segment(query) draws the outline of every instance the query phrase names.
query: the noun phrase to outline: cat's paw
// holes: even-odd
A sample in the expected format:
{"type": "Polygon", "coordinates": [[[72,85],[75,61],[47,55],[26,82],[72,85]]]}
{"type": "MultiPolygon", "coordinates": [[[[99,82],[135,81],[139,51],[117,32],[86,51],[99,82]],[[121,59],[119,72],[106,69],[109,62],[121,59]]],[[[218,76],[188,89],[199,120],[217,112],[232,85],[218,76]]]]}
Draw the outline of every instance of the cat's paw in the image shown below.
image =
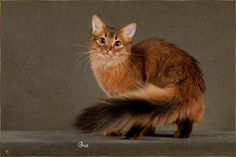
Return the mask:
{"type": "Polygon", "coordinates": [[[109,137],[120,136],[120,133],[118,131],[112,130],[105,130],[103,133],[104,136],[109,137]]]}
{"type": "Polygon", "coordinates": [[[174,135],[175,138],[188,138],[189,136],[189,134],[184,134],[179,131],[176,131],[174,135]]]}

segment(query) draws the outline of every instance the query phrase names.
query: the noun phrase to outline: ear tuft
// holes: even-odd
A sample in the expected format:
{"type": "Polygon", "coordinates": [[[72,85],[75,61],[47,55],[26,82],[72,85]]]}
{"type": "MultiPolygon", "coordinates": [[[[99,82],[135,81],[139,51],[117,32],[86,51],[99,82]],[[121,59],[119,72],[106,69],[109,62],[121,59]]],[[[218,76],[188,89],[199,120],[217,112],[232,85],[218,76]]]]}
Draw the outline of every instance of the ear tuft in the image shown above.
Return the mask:
{"type": "Polygon", "coordinates": [[[96,15],[93,15],[92,18],[92,33],[95,34],[102,32],[104,30],[105,26],[104,22],[96,15]]]}
{"type": "Polygon", "coordinates": [[[124,38],[128,38],[131,39],[134,35],[136,31],[136,23],[132,23],[128,25],[123,28],[122,29],[121,31],[124,38]]]}

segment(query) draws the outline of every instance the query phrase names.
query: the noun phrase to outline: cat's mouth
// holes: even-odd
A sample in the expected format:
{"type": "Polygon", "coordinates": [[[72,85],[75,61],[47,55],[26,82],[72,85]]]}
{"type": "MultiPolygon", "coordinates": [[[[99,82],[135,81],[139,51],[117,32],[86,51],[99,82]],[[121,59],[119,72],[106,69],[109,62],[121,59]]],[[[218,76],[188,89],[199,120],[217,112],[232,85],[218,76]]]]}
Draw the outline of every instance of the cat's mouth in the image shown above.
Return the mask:
{"type": "Polygon", "coordinates": [[[105,52],[103,53],[99,53],[99,57],[100,56],[105,59],[110,59],[115,57],[118,56],[110,52],[105,52]]]}
{"type": "Polygon", "coordinates": [[[106,54],[98,53],[96,58],[97,58],[98,61],[103,65],[110,66],[108,67],[113,66],[114,66],[120,63],[122,59],[116,54],[106,54]]]}

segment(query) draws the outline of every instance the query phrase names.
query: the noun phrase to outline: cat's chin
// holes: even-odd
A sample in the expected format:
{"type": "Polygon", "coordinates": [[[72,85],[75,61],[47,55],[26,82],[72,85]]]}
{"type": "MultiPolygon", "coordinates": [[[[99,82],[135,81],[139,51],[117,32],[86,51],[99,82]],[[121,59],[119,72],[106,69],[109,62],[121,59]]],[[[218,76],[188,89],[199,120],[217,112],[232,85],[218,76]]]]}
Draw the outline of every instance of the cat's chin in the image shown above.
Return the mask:
{"type": "Polygon", "coordinates": [[[107,59],[109,60],[104,61],[106,60],[100,62],[100,65],[104,67],[105,68],[111,68],[116,66],[120,63],[107,59]]]}
{"type": "Polygon", "coordinates": [[[97,58],[92,61],[96,66],[96,67],[111,68],[116,66],[121,63],[119,62],[114,60],[110,57],[98,56],[97,58]]]}

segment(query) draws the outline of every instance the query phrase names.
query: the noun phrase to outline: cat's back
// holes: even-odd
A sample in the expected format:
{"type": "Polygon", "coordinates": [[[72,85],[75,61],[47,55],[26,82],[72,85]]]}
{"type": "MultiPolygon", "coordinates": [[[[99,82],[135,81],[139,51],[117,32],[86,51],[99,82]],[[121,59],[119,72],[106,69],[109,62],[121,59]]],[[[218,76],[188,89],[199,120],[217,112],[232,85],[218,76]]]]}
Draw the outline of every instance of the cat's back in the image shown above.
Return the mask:
{"type": "Polygon", "coordinates": [[[154,38],[148,38],[139,42],[132,47],[134,48],[138,48],[151,46],[155,46],[160,45],[164,43],[165,43],[165,39],[158,38],[152,37],[154,38]]]}
{"type": "Polygon", "coordinates": [[[160,60],[171,61],[177,63],[185,62],[191,64],[195,62],[197,62],[190,54],[183,50],[177,47],[176,45],[166,41],[165,39],[155,38],[148,38],[150,39],[146,39],[136,44],[132,47],[132,53],[137,54],[144,56],[145,56],[146,59],[152,59],[160,61],[160,60]]]}
{"type": "Polygon", "coordinates": [[[150,53],[155,53],[155,54],[159,53],[159,55],[164,54],[169,54],[172,52],[169,50],[177,49],[175,45],[167,42],[165,39],[155,38],[148,38],[136,44],[132,47],[132,49],[134,52],[135,53],[141,53],[145,55],[152,54],[150,53]]]}
{"type": "Polygon", "coordinates": [[[142,41],[138,43],[132,47],[132,53],[138,54],[140,55],[133,55],[136,56],[143,56],[143,64],[144,62],[146,68],[154,74],[158,72],[160,77],[161,77],[158,81],[163,80],[161,79],[166,80],[171,76],[172,80],[175,76],[176,80],[182,80],[185,78],[183,77],[190,78],[194,78],[191,82],[195,82],[201,91],[205,91],[205,84],[203,79],[201,70],[199,66],[199,62],[192,56],[187,52],[179,48],[174,44],[170,43],[163,39],[154,38],[150,38],[142,41]],[[163,76],[168,75],[167,77],[163,77],[163,76]],[[172,75],[168,74],[172,73],[174,74],[172,75]]]}

